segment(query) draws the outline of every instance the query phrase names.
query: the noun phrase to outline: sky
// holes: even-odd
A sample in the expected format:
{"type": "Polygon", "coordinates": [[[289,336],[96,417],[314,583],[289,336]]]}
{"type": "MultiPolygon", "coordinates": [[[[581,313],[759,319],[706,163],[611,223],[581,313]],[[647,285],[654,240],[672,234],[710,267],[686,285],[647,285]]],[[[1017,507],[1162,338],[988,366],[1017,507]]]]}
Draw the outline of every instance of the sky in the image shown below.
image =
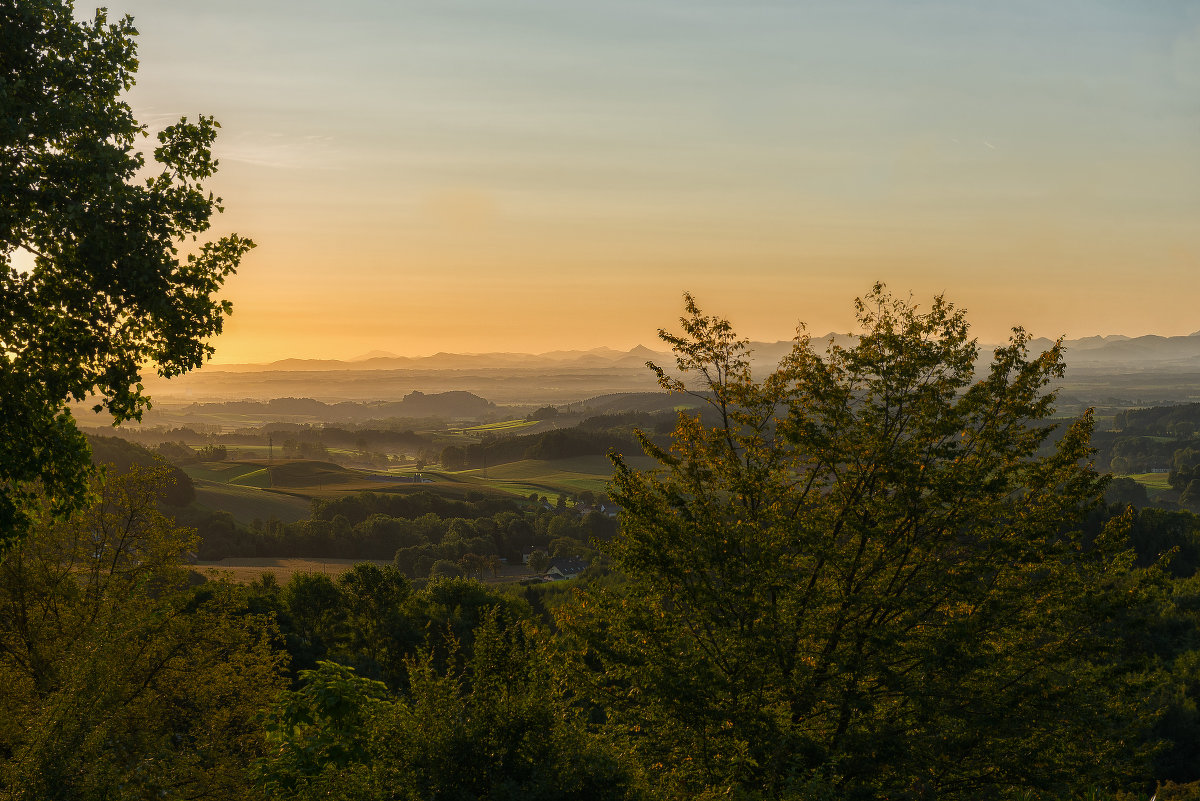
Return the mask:
{"type": "Polygon", "coordinates": [[[706,313],[728,317],[743,337],[769,341],[791,338],[801,321],[815,334],[853,329],[853,300],[879,281],[920,303],[940,292],[966,310],[981,341],[998,342],[1018,323],[1039,336],[1191,334],[1200,321],[1200,2],[954,2],[623,0],[582,3],[571,0],[204,0],[112,0],[110,14],[131,13],[139,30],[140,77],[128,100],[150,130],[201,112],[218,118],[220,172],[210,185],[226,202],[213,233],[236,231],[258,242],[224,292],[236,310],[216,344],[216,362],[263,362],[287,357],[350,358],[376,349],[405,355],[655,345],[657,328],[673,328],[688,290],[706,313]]]}

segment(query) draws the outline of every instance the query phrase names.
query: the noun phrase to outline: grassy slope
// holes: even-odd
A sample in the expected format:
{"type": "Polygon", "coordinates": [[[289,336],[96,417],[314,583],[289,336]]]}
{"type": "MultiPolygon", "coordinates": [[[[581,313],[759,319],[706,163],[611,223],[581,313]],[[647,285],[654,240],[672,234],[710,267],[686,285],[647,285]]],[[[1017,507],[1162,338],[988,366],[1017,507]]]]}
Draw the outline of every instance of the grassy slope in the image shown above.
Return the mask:
{"type": "Polygon", "coordinates": [[[450,429],[452,433],[468,434],[495,433],[511,433],[526,428],[539,425],[540,421],[515,419],[497,422],[487,423],[456,429],[450,429]]]}
{"type": "Polygon", "coordinates": [[[1173,492],[1168,482],[1168,473],[1142,473],[1127,476],[1146,487],[1152,497],[1167,492],[1173,492]]]}
{"type": "Polygon", "coordinates": [[[190,464],[182,467],[185,473],[194,480],[198,480],[224,484],[260,469],[262,466],[238,462],[207,462],[198,464],[190,464]]]}
{"type": "Polygon", "coordinates": [[[273,517],[284,522],[293,522],[308,518],[310,507],[309,501],[303,498],[249,487],[195,480],[197,502],[210,509],[228,512],[240,523],[247,524],[256,519],[267,520],[273,517]]]}

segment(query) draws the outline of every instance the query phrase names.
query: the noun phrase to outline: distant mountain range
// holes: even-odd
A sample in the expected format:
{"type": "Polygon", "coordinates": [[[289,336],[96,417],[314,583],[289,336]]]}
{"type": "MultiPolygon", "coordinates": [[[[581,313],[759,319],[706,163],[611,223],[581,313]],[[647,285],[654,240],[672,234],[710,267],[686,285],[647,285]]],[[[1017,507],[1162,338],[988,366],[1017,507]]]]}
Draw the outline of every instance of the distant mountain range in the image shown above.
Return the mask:
{"type": "Polygon", "coordinates": [[[268,363],[248,364],[215,364],[205,367],[206,371],[247,372],[281,371],[288,372],[318,372],[344,370],[360,371],[373,370],[539,369],[544,368],[640,367],[648,360],[668,358],[669,354],[652,350],[643,346],[638,346],[628,351],[621,351],[606,347],[600,347],[588,350],[562,350],[536,354],[500,352],[480,353],[438,353],[430,356],[408,357],[381,351],[373,351],[351,360],[307,359],[291,358],[268,363]]]}
{"type": "MultiPolygon", "coordinates": [[[[398,401],[414,391],[429,393],[465,391],[500,405],[562,405],[610,393],[658,392],[656,377],[645,365],[648,360],[672,372],[676,361],[671,353],[640,346],[624,351],[607,348],[555,351],[539,354],[507,353],[462,354],[444,353],[421,357],[404,357],[375,351],[358,360],[287,359],[267,364],[211,365],[169,380],[147,375],[146,387],[157,403],[286,398],[312,398],[331,403],[343,401],[398,401]]],[[[1110,335],[1066,341],[1067,376],[1057,385],[1065,391],[1059,407],[1072,408],[1099,403],[1127,407],[1200,400],[1200,335],[1175,337],[1110,335]]],[[[753,368],[760,377],[773,368],[792,346],[790,341],[751,343],[753,368]]],[[[813,337],[818,348],[831,340],[842,347],[853,346],[854,338],[844,335],[813,337]]],[[[1030,352],[1039,353],[1053,344],[1048,338],[1031,341],[1030,352]]],[[[980,345],[981,363],[989,362],[993,346],[980,345]]]]}
{"type": "MultiPolygon", "coordinates": [[[[291,358],[268,363],[250,364],[208,365],[205,372],[307,372],[397,370],[460,370],[640,368],[649,360],[668,368],[673,362],[672,354],[640,345],[627,351],[603,347],[586,350],[558,350],[537,354],[502,352],[478,353],[438,353],[430,356],[408,357],[381,351],[372,351],[350,360],[309,359],[291,358]]],[[[1165,337],[1153,335],[1130,337],[1121,335],[1091,336],[1065,342],[1068,365],[1072,367],[1138,369],[1152,363],[1157,367],[1172,365],[1200,368],[1200,332],[1187,336],[1165,337]]],[[[769,343],[751,342],[752,359],[756,366],[767,366],[778,362],[791,348],[790,340],[769,343]]],[[[847,335],[828,334],[812,338],[815,343],[833,342],[844,347],[852,345],[855,339],[847,335]]],[[[1030,343],[1031,351],[1042,351],[1054,344],[1047,338],[1037,338],[1030,343]]],[[[986,358],[994,345],[981,345],[981,355],[986,358]]]]}
{"type": "Polygon", "coordinates": [[[413,390],[398,401],[365,403],[345,402],[329,404],[310,398],[277,398],[266,401],[229,401],[218,403],[194,403],[182,409],[182,413],[200,415],[243,415],[263,419],[284,420],[295,418],[342,422],[366,419],[403,418],[431,418],[480,420],[498,411],[495,404],[470,392],[454,391],[428,394],[413,390]]]}

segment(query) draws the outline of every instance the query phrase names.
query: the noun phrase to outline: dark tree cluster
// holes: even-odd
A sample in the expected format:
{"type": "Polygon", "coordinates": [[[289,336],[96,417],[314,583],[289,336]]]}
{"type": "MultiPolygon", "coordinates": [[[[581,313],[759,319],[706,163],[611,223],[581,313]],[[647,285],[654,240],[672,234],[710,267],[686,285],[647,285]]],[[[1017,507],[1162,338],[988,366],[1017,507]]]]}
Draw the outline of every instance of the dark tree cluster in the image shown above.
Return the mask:
{"type": "Polygon", "coordinates": [[[184,560],[194,541],[159,511],[159,498],[171,478],[164,467],[148,471],[136,466],[95,485],[95,504],[65,519],[41,518],[30,535],[0,560],[0,797],[17,799],[230,798],[245,792],[251,761],[267,754],[260,712],[284,686],[286,653],[281,650],[274,616],[248,610],[239,588],[220,583],[195,587],[184,560]]]}
{"type": "Polygon", "coordinates": [[[610,540],[616,533],[616,520],[593,509],[586,512],[567,508],[552,508],[481,496],[477,501],[450,499],[426,491],[408,494],[363,493],[329,501],[314,500],[312,518],[290,524],[271,519],[244,528],[224,513],[180,512],[176,518],[200,531],[199,556],[210,561],[232,556],[346,558],[392,561],[406,575],[415,579],[429,576],[436,563],[448,562],[456,575],[464,570],[463,560],[470,555],[486,558],[492,556],[518,565],[526,548],[541,548],[553,556],[594,555],[594,542],[610,540]]]}
{"type": "Polygon", "coordinates": [[[399,401],[387,401],[326,403],[310,398],[279,398],[266,401],[229,401],[193,404],[184,410],[207,414],[240,414],[255,417],[288,416],[314,418],[325,423],[339,423],[398,418],[409,428],[416,420],[428,423],[436,420],[479,419],[497,412],[495,404],[470,392],[456,391],[427,394],[414,390],[399,401]]]}
{"type": "MultiPolygon", "coordinates": [[[[1119,474],[1154,472],[1169,472],[1171,487],[1182,494],[1197,476],[1197,467],[1200,463],[1200,403],[1126,410],[1115,414],[1112,430],[1093,432],[1093,443],[1097,450],[1097,462],[1119,474]]],[[[1188,506],[1200,510],[1200,484],[1188,506]]]]}

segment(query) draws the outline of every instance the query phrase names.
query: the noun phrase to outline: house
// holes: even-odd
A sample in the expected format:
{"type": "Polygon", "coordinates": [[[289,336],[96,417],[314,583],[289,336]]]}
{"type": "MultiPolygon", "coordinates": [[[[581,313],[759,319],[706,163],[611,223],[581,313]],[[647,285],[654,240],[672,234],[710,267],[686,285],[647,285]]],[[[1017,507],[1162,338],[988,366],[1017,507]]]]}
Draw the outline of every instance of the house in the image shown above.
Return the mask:
{"type": "Polygon", "coordinates": [[[563,579],[573,578],[581,574],[588,566],[584,560],[578,557],[558,557],[552,559],[545,575],[563,579]]]}

